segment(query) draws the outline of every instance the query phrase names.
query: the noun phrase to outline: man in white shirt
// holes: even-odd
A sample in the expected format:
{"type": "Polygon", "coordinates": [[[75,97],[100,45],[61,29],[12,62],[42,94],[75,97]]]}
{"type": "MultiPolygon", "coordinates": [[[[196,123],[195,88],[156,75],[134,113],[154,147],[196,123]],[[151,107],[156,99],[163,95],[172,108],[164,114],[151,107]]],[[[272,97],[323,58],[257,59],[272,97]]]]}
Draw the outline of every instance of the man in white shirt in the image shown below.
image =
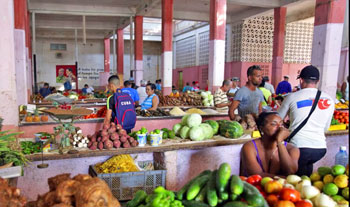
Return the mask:
{"type": "Polygon", "coordinates": [[[216,109],[220,111],[224,111],[227,112],[231,103],[228,99],[227,94],[226,95],[227,91],[231,88],[231,81],[229,80],[224,80],[222,86],[219,88],[217,90],[214,95],[214,101],[216,109]]]}
{"type": "MultiPolygon", "coordinates": [[[[326,153],[327,144],[326,143],[325,131],[327,131],[331,122],[334,110],[334,101],[327,93],[322,92],[314,112],[313,112],[308,121],[295,136],[291,138],[291,143],[300,149],[300,156],[298,164],[298,170],[297,175],[305,175],[309,176],[313,170],[313,164],[322,158],[326,153]]],[[[281,106],[278,110],[278,112],[283,119],[289,114],[290,122],[290,130],[291,132],[297,128],[304,120],[308,115],[310,111],[317,92],[318,91],[317,86],[320,74],[317,68],[311,65],[305,67],[297,78],[300,78],[300,82],[301,90],[290,94],[285,98],[281,106]]]]}
{"type": "Polygon", "coordinates": [[[137,92],[139,96],[139,102],[141,105],[146,98],[148,96],[146,92],[146,84],[147,84],[145,80],[141,80],[140,83],[140,87],[137,88],[137,92]]]}
{"type": "Polygon", "coordinates": [[[263,79],[265,82],[264,88],[268,89],[271,93],[271,94],[275,94],[275,90],[273,85],[269,83],[269,77],[268,76],[264,76],[263,79]]]}

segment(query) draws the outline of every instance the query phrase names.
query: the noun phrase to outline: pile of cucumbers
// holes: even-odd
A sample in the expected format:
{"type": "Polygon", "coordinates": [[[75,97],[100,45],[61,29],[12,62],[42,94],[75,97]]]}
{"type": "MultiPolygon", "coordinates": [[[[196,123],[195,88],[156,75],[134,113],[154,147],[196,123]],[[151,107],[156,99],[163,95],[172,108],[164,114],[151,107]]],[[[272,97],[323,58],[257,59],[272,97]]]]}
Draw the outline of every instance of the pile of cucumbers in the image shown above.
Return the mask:
{"type": "Polygon", "coordinates": [[[217,206],[224,207],[269,207],[263,196],[260,194],[259,190],[252,185],[246,182],[241,180],[239,176],[235,175],[231,175],[231,169],[230,164],[224,163],[220,165],[218,170],[211,171],[209,170],[204,171],[181,188],[176,194],[177,199],[182,201],[182,204],[186,207],[213,207],[217,206]]]}

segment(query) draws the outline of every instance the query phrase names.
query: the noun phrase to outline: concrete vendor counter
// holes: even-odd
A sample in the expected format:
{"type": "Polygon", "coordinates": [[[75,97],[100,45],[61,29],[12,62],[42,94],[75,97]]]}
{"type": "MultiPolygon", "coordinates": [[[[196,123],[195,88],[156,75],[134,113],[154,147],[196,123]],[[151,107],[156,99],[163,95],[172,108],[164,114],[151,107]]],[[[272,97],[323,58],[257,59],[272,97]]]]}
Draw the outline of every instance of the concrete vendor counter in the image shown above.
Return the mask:
{"type": "MultiPolygon", "coordinates": [[[[228,139],[218,136],[211,140],[195,142],[191,141],[178,139],[172,140],[165,140],[162,145],[155,147],[148,146],[125,149],[86,151],[82,151],[76,154],[44,154],[44,162],[49,164],[49,167],[44,169],[38,169],[37,165],[41,163],[40,159],[42,155],[31,155],[27,157],[34,162],[24,168],[24,176],[19,178],[17,186],[29,200],[36,200],[38,194],[42,194],[48,191],[47,179],[58,174],[65,173],[71,173],[71,175],[82,174],[88,174],[88,167],[97,163],[105,161],[113,155],[122,154],[130,154],[133,156],[137,155],[136,161],[156,160],[161,163],[167,169],[166,182],[166,187],[171,190],[177,190],[183,186],[187,181],[206,169],[216,169],[221,163],[226,162],[232,166],[232,170],[234,174],[239,174],[240,158],[240,152],[243,144],[251,140],[250,135],[245,135],[239,139],[228,139]]],[[[339,149],[339,146],[344,145],[349,147],[349,142],[348,131],[339,131],[327,134],[327,142],[328,150],[326,156],[315,165],[314,169],[323,165],[333,165],[335,156],[339,149]]]]}

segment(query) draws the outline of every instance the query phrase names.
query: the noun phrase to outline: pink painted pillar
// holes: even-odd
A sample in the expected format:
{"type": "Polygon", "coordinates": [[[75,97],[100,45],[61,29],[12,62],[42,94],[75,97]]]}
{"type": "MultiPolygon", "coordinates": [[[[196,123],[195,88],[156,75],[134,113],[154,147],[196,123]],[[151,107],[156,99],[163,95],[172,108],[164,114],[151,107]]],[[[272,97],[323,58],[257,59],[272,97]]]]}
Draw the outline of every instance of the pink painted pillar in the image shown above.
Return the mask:
{"type": "Polygon", "coordinates": [[[286,19],[286,13],[287,9],[285,7],[281,7],[279,8],[275,8],[274,11],[274,28],[273,47],[272,68],[272,80],[271,82],[276,88],[278,84],[282,79],[282,70],[283,66],[284,50],[285,35],[286,19]]]}
{"type": "Polygon", "coordinates": [[[319,89],[327,93],[334,98],[336,97],[337,83],[338,74],[340,58],[342,37],[344,21],[344,17],[346,5],[346,0],[316,0],[314,29],[313,44],[311,61],[312,65],[316,66],[320,71],[320,80],[319,89]]]}
{"type": "Polygon", "coordinates": [[[109,74],[110,70],[110,40],[109,38],[105,38],[104,41],[104,72],[108,72],[109,74]]]}
{"type": "Polygon", "coordinates": [[[224,79],[225,63],[225,40],[226,18],[226,0],[210,0],[210,27],[209,50],[209,75],[208,73],[209,79],[209,91],[213,92],[222,85],[224,79]]]}
{"type": "Polygon", "coordinates": [[[4,78],[0,82],[0,117],[4,119],[2,131],[11,128],[16,128],[18,125],[19,117],[17,101],[16,86],[15,61],[15,55],[14,32],[14,7],[13,0],[0,0],[0,11],[1,17],[0,26],[1,30],[0,32],[1,36],[0,41],[0,55],[1,59],[0,64],[0,73],[4,78]]]}
{"type": "Polygon", "coordinates": [[[28,96],[27,71],[27,51],[28,49],[26,43],[26,39],[27,35],[25,34],[29,31],[26,31],[27,27],[27,0],[15,0],[14,3],[14,15],[15,29],[14,33],[15,49],[15,68],[16,70],[17,102],[18,105],[24,105],[28,103],[28,96]]]}
{"type": "Polygon", "coordinates": [[[135,40],[134,44],[135,58],[135,82],[136,84],[140,84],[140,82],[143,78],[143,16],[135,16],[135,40]]]}
{"type": "Polygon", "coordinates": [[[162,92],[165,95],[169,95],[172,91],[172,62],[173,54],[172,50],[173,30],[173,23],[172,25],[173,17],[173,0],[162,0],[162,69],[163,73],[162,82],[163,83],[162,92]]]}
{"type": "Polygon", "coordinates": [[[118,29],[117,32],[117,73],[121,81],[122,82],[123,82],[124,68],[124,41],[123,34],[124,36],[123,29],[118,29]]]}

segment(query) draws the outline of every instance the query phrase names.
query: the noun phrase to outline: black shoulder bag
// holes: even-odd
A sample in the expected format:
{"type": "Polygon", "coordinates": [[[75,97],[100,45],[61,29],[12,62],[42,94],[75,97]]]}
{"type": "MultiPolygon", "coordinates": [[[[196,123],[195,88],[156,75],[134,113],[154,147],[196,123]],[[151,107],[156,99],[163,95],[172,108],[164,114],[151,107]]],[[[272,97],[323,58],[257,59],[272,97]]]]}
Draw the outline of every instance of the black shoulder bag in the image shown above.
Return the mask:
{"type": "Polygon", "coordinates": [[[316,96],[315,100],[314,101],[311,109],[308,115],[302,123],[292,132],[286,140],[287,142],[291,142],[290,141],[295,135],[296,134],[302,129],[307,122],[310,117],[314,111],[317,105],[320,98],[321,92],[322,91],[318,90],[316,96]]]}

